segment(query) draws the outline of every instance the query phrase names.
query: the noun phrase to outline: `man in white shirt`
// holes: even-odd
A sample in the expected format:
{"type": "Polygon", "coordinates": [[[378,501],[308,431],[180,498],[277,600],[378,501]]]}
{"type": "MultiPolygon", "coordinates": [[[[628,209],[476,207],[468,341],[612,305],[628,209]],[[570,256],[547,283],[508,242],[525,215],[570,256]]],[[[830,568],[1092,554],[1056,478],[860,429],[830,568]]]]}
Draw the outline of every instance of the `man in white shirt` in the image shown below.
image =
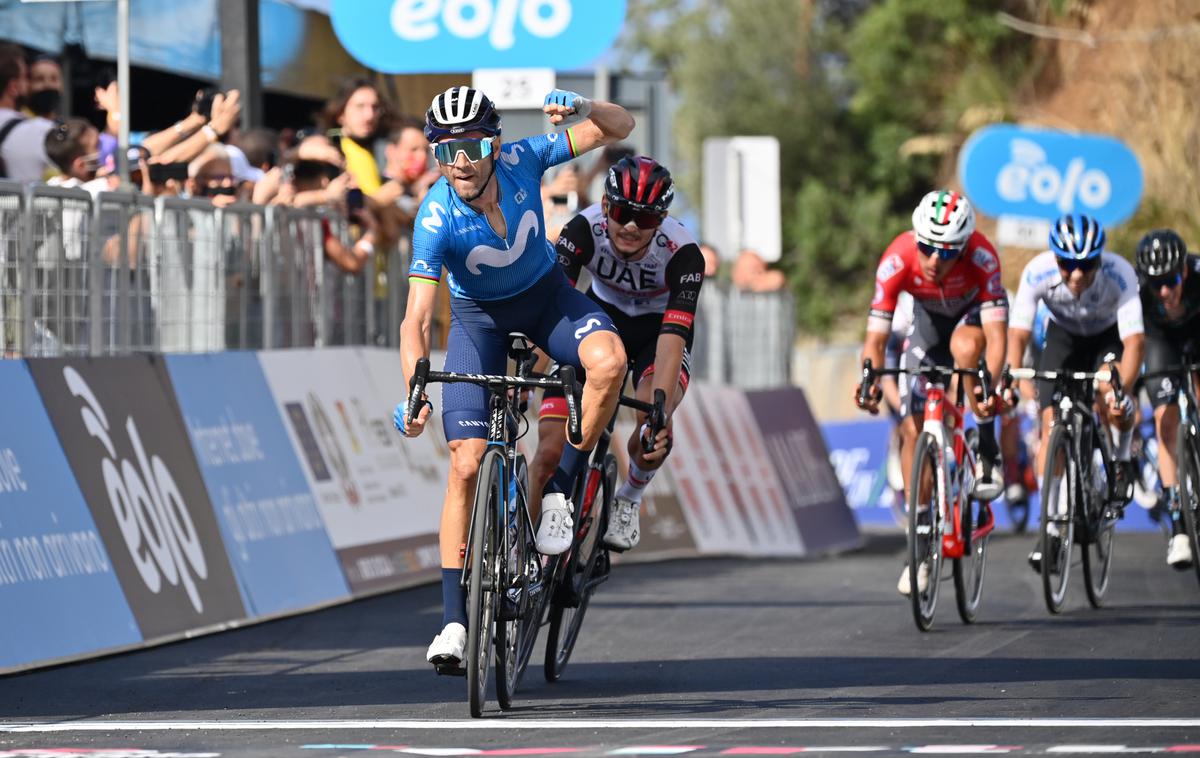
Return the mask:
{"type": "Polygon", "coordinates": [[[20,47],[7,43],[0,43],[0,161],[3,165],[0,177],[22,182],[35,182],[43,179],[50,165],[44,149],[44,140],[53,123],[47,120],[26,118],[18,110],[19,102],[28,92],[28,76],[23,52],[20,47]]]}

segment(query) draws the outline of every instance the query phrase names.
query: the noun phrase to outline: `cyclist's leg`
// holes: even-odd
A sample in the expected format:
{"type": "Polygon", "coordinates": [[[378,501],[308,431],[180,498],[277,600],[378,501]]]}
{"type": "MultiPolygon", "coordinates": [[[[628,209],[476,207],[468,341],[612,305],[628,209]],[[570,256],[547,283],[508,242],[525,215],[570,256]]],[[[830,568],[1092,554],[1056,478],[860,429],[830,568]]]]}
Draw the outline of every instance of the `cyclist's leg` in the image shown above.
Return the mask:
{"type": "MultiPolygon", "coordinates": [[[[557,467],[566,441],[566,430],[567,410],[565,397],[560,389],[546,389],[543,394],[539,410],[538,437],[538,445],[534,460],[530,466],[530,492],[541,494],[557,467]]],[[[531,497],[529,505],[531,519],[536,523],[541,507],[540,497],[531,497]]]]}
{"type": "MultiPolygon", "coordinates": [[[[1109,382],[1097,382],[1097,394],[1095,404],[1101,422],[1109,431],[1115,465],[1115,481],[1109,483],[1111,493],[1126,504],[1132,495],[1133,481],[1136,475],[1135,465],[1131,460],[1131,446],[1136,415],[1131,413],[1123,420],[1113,417],[1109,412],[1107,398],[1113,387],[1109,382]]],[[[1120,363],[1123,353],[1123,344],[1115,325],[1095,338],[1092,368],[1099,369],[1113,363],[1120,363]]],[[[1133,392],[1133,387],[1126,387],[1125,392],[1133,392]]]]}
{"type": "MultiPolygon", "coordinates": [[[[996,442],[993,417],[982,417],[976,412],[976,419],[979,437],[978,458],[975,473],[975,494],[979,499],[989,501],[999,496],[1003,487],[999,449],[996,442]]],[[[966,315],[956,328],[951,338],[950,348],[956,367],[970,369],[976,367],[986,348],[986,341],[980,318],[980,311],[976,307],[966,315]]],[[[965,390],[973,408],[975,407],[973,394],[979,383],[975,376],[965,377],[965,390]]]]}
{"type": "MultiPolygon", "coordinates": [[[[447,383],[442,388],[442,420],[450,451],[450,467],[439,529],[439,546],[442,566],[443,630],[434,640],[427,653],[427,659],[437,665],[452,665],[462,659],[467,621],[465,592],[461,586],[463,563],[462,547],[466,540],[479,463],[484,450],[487,424],[487,394],[483,388],[471,384],[447,383]]],[[[496,373],[503,370],[505,357],[504,335],[498,334],[491,318],[473,303],[452,298],[451,321],[445,370],[470,373],[496,373]]]]}
{"type": "Polygon", "coordinates": [[[535,341],[556,361],[573,365],[583,370],[586,377],[582,401],[581,422],[583,437],[580,447],[565,444],[559,465],[547,486],[552,492],[567,493],[615,409],[626,370],[626,353],[611,318],[598,304],[571,286],[557,267],[547,277],[546,290],[538,293],[543,299],[544,308],[534,334],[535,341]]]}
{"type": "MultiPolygon", "coordinates": [[[[1158,447],[1158,471],[1171,522],[1167,563],[1185,568],[1192,562],[1190,544],[1182,522],[1176,454],[1176,441],[1180,419],[1179,409],[1175,402],[1180,389],[1178,377],[1160,376],[1145,378],[1145,387],[1152,403],[1158,447]]],[[[1147,333],[1145,345],[1145,366],[1148,374],[1181,364],[1183,339],[1173,339],[1162,333],[1147,333]]]]}

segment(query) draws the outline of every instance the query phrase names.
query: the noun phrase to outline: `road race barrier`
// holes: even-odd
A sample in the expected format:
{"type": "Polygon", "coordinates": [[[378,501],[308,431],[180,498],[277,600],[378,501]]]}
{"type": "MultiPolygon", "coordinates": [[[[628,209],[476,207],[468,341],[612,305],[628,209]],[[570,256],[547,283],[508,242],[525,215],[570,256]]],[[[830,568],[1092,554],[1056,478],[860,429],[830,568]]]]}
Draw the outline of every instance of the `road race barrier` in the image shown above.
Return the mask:
{"type": "Polygon", "coordinates": [[[221,209],[204,200],[109,192],[93,195],[81,190],[0,181],[0,339],[6,356],[120,355],[135,352],[190,352],[345,344],[396,344],[406,296],[407,239],[367,259],[363,271],[353,274],[339,270],[325,255],[325,240],[333,237],[349,248],[352,241],[347,219],[325,208],[264,207],[240,203],[221,209]]]}

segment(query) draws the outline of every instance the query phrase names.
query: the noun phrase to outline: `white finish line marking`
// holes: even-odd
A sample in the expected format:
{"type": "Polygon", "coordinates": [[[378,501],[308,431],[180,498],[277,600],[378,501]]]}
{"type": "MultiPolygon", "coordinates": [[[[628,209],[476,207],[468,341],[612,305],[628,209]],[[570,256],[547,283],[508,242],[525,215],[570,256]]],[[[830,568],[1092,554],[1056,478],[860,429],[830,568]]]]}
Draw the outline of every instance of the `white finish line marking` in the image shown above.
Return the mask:
{"type": "Polygon", "coordinates": [[[1125,728],[1147,727],[1164,728],[1200,727],[1200,718],[970,718],[832,719],[686,719],[600,720],[578,719],[536,720],[497,719],[479,720],[183,720],[116,721],[88,720],[42,723],[20,722],[0,722],[0,733],[210,731],[367,730],[380,729],[403,730],[563,730],[567,729],[650,730],[675,729],[858,729],[869,728],[906,729],[949,727],[1056,728],[1068,727],[1125,728]]]}

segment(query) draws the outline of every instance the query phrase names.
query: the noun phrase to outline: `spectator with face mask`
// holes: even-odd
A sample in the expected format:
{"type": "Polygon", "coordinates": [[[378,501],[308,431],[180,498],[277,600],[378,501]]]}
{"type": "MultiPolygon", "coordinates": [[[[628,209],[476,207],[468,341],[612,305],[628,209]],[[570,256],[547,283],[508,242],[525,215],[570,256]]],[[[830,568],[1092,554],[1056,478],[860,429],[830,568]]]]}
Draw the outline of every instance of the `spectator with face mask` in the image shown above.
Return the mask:
{"type": "Polygon", "coordinates": [[[415,121],[406,121],[390,132],[385,150],[386,161],[385,172],[387,180],[372,197],[380,205],[395,205],[407,214],[410,220],[423,200],[430,186],[442,176],[430,163],[430,145],[423,132],[423,123],[415,121]]]}
{"type": "Polygon", "coordinates": [[[29,86],[28,109],[34,116],[56,122],[60,118],[64,90],[62,70],[57,60],[49,56],[38,56],[29,66],[29,86]]]}
{"type": "Polygon", "coordinates": [[[28,96],[28,76],[24,53],[19,46],[0,42],[0,177],[23,182],[41,181],[52,166],[44,150],[45,137],[54,124],[46,119],[33,119],[25,117],[18,109],[28,96]]]}
{"type": "Polygon", "coordinates": [[[47,183],[52,186],[86,189],[94,193],[109,189],[104,179],[96,180],[99,163],[99,131],[86,120],[74,118],[57,125],[47,133],[44,144],[45,151],[48,157],[61,173],[51,178],[47,183]]]}

